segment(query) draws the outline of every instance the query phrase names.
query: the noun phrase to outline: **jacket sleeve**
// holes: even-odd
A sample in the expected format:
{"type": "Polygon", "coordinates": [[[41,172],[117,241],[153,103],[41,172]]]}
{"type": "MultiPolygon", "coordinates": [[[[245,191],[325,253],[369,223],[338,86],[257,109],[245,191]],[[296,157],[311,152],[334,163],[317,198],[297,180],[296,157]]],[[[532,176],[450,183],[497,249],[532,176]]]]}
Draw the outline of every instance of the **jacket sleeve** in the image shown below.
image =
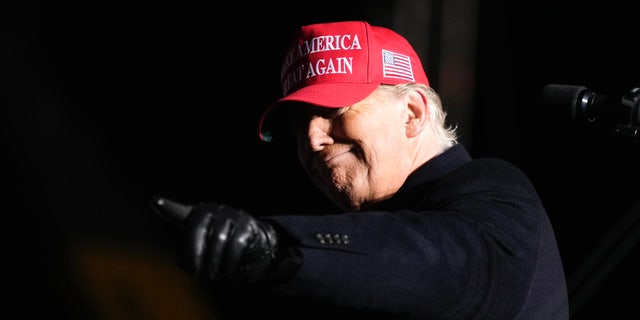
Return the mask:
{"type": "Polygon", "coordinates": [[[535,191],[523,174],[513,167],[499,161],[475,161],[434,184],[411,209],[392,211],[357,212],[334,215],[298,216],[274,216],[268,218],[290,236],[302,254],[303,260],[301,268],[291,280],[279,286],[280,291],[296,295],[305,296],[354,309],[369,309],[416,318],[460,318],[487,317],[514,318],[527,294],[538,260],[538,241],[546,214],[535,191]]]}

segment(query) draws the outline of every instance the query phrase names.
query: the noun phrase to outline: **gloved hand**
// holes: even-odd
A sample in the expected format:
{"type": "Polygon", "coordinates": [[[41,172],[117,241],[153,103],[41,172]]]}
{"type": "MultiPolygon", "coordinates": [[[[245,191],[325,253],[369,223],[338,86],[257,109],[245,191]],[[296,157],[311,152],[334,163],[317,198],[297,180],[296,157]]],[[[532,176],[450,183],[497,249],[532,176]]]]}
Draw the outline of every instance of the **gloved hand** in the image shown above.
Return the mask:
{"type": "Polygon", "coordinates": [[[227,276],[232,279],[251,283],[263,280],[276,265],[276,251],[278,247],[278,235],[270,223],[260,220],[241,210],[213,202],[200,204],[194,206],[181,204],[163,197],[154,197],[151,203],[152,207],[158,214],[181,227],[184,236],[181,250],[182,256],[180,260],[185,271],[197,277],[209,280],[213,280],[220,276],[227,276]]]}

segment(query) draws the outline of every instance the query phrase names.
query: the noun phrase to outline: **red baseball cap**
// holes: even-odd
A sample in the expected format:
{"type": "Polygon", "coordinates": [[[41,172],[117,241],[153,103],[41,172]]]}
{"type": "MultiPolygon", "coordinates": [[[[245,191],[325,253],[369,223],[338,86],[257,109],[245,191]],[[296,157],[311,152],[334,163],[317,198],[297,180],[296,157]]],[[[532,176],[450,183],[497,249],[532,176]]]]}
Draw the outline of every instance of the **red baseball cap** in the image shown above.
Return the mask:
{"type": "Polygon", "coordinates": [[[367,97],[381,84],[421,83],[429,85],[428,79],[425,73],[419,57],[408,41],[401,35],[387,28],[371,25],[365,21],[345,21],[314,24],[301,27],[294,38],[286,54],[281,70],[281,82],[283,97],[268,107],[261,117],[258,128],[260,139],[266,142],[272,141],[272,130],[275,125],[273,110],[289,102],[298,102],[330,108],[342,108],[356,103],[367,97]]]}

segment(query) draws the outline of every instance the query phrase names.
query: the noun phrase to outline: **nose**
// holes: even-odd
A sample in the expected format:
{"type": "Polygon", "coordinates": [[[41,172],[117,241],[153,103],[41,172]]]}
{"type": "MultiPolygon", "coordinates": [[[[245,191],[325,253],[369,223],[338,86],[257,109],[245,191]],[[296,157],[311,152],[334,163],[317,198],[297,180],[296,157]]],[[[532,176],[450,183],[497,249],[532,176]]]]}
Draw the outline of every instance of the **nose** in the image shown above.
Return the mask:
{"type": "Polygon", "coordinates": [[[309,120],[309,124],[307,128],[305,143],[305,148],[311,151],[320,151],[326,146],[333,143],[333,139],[330,134],[331,130],[332,120],[316,115],[309,120]]]}

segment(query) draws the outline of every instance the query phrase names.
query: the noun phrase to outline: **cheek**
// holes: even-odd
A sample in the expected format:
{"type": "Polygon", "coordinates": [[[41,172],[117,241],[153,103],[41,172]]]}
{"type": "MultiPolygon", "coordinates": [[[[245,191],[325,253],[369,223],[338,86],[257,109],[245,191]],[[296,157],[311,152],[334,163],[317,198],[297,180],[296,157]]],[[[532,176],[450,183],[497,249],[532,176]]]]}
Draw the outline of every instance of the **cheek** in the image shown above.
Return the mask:
{"type": "Polygon", "coordinates": [[[359,146],[362,151],[364,160],[373,164],[383,164],[390,159],[395,159],[400,155],[399,152],[403,143],[404,131],[395,124],[390,121],[378,123],[381,125],[376,125],[363,128],[361,137],[358,141],[359,146]]]}
{"type": "MultiPolygon", "coordinates": [[[[378,113],[367,114],[367,116],[344,124],[344,128],[348,135],[357,138],[369,141],[384,141],[385,137],[389,139],[400,133],[404,125],[398,114],[390,112],[376,112],[378,113]]],[[[387,106],[390,108],[393,106],[387,106]]]]}
{"type": "Polygon", "coordinates": [[[401,175],[401,170],[406,164],[408,157],[405,157],[406,153],[403,137],[403,133],[397,130],[387,130],[381,129],[375,133],[371,133],[372,139],[370,144],[362,145],[363,159],[368,169],[367,176],[371,183],[380,182],[383,186],[393,180],[399,175],[401,175]]]}

